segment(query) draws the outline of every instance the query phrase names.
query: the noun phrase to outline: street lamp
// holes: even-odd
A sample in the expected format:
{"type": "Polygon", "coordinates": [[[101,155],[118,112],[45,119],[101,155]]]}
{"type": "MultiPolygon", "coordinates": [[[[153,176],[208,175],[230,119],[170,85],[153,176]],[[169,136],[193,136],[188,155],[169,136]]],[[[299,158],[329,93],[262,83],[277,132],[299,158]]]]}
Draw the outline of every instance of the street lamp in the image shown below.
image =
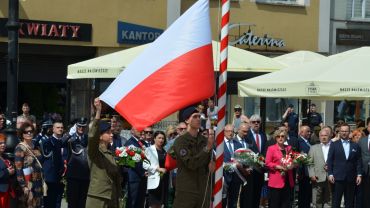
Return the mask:
{"type": "Polygon", "coordinates": [[[15,147],[18,144],[19,140],[16,136],[16,121],[17,117],[18,95],[18,40],[18,31],[20,26],[19,21],[19,0],[9,0],[8,21],[6,26],[8,30],[8,48],[7,71],[7,117],[11,122],[11,124],[6,131],[7,137],[7,152],[9,157],[11,157],[15,147]]]}

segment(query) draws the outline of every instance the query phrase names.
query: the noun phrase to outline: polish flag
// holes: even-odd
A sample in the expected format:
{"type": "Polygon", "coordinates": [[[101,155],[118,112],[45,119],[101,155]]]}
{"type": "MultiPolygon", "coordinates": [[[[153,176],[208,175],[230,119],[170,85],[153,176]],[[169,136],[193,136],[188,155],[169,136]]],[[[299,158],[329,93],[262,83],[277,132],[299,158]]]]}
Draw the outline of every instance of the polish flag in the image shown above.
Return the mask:
{"type": "Polygon", "coordinates": [[[209,0],[199,0],[171,25],[157,40],[152,43],[120,74],[99,98],[105,102],[113,108],[129,122],[133,126],[140,130],[157,122],[176,111],[190,105],[212,96],[215,88],[213,65],[210,22],[209,17],[209,0]]]}

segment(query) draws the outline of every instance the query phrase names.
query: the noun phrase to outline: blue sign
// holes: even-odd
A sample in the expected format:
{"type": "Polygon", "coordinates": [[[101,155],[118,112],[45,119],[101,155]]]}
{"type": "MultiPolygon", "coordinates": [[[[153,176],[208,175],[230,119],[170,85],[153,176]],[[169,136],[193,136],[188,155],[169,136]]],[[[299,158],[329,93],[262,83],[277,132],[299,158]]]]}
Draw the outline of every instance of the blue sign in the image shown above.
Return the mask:
{"type": "Polygon", "coordinates": [[[118,31],[117,42],[121,44],[125,43],[128,44],[144,44],[152,42],[157,38],[163,33],[163,30],[145,26],[139,25],[123,22],[118,21],[118,31]]]}

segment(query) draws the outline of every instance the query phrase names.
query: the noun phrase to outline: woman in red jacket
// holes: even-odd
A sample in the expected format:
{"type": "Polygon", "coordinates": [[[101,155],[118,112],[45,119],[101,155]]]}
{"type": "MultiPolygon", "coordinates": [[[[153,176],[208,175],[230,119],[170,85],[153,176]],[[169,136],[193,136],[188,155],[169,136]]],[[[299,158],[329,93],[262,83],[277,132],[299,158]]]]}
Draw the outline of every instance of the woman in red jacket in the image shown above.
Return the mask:
{"type": "Polygon", "coordinates": [[[268,186],[270,190],[269,204],[269,208],[290,208],[290,191],[292,187],[294,187],[293,173],[293,169],[294,165],[286,165],[282,163],[282,158],[284,158],[291,152],[291,147],[285,143],[286,139],[286,132],[283,130],[277,129],[272,137],[276,140],[276,144],[269,146],[267,151],[266,158],[266,167],[268,168],[269,176],[268,186]]]}
{"type": "Polygon", "coordinates": [[[9,208],[10,206],[10,198],[12,190],[11,191],[10,184],[10,178],[15,172],[14,168],[11,164],[10,161],[2,157],[2,155],[4,152],[6,147],[5,142],[6,142],[6,138],[5,134],[0,133],[0,207],[3,208],[9,208]]]}

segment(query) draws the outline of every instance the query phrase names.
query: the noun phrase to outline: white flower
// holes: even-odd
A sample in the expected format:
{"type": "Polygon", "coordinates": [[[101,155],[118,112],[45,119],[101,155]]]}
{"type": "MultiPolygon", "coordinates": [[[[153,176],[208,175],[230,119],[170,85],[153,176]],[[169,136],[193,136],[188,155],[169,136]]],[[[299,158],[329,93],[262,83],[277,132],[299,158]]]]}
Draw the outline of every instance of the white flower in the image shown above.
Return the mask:
{"type": "Polygon", "coordinates": [[[141,160],[141,156],[140,155],[136,153],[133,157],[132,159],[136,162],[140,162],[141,160]]]}

